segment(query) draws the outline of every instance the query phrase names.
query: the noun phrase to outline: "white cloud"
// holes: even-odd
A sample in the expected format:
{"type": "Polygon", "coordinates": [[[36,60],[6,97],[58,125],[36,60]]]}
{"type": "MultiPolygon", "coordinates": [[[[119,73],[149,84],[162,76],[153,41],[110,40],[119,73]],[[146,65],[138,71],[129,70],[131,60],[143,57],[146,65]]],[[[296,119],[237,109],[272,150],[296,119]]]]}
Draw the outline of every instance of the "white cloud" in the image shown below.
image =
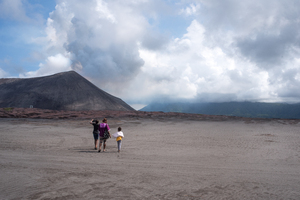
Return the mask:
{"type": "Polygon", "coordinates": [[[241,100],[250,95],[244,91],[248,91],[255,87],[259,88],[261,83],[267,78],[251,80],[256,76],[253,71],[248,69],[251,65],[240,61],[245,67],[238,69],[237,61],[228,56],[218,47],[211,48],[205,45],[204,39],[205,35],[205,29],[200,23],[195,20],[191,24],[186,33],[182,38],[177,38],[170,42],[166,49],[159,51],[153,51],[145,49],[140,49],[140,56],[145,60],[145,64],[142,68],[140,73],[128,88],[129,96],[133,96],[137,89],[140,98],[146,97],[146,99],[159,99],[167,96],[176,99],[189,99],[197,97],[202,93],[212,93],[219,94],[234,93],[238,94],[234,100],[241,100]],[[234,76],[234,72],[239,74],[234,76]],[[243,83],[243,88],[239,83],[243,83]]]}
{"type": "Polygon", "coordinates": [[[213,0],[181,1],[168,7],[164,1],[122,1],[118,0],[104,1],[60,0],[47,21],[46,37],[34,40],[45,45],[46,60],[40,64],[40,68],[36,71],[28,72],[23,76],[43,75],[63,71],[70,69],[75,69],[88,78],[101,88],[132,103],[142,103],[160,99],[187,99],[216,101],[245,100],[261,100],[275,101],[299,98],[300,94],[298,91],[300,72],[299,62],[300,58],[300,32],[297,28],[300,24],[300,3],[290,0],[285,1],[274,0],[259,1],[213,0]],[[164,33],[158,28],[159,20],[163,21],[169,13],[176,14],[180,17],[186,19],[193,19],[183,35],[175,38],[164,33]]]}
{"type": "Polygon", "coordinates": [[[98,1],[96,2],[97,4],[95,9],[98,13],[99,14],[99,18],[109,19],[108,20],[113,23],[117,23],[117,22],[114,16],[110,11],[107,6],[107,3],[102,1],[98,1]]]}
{"type": "Polygon", "coordinates": [[[0,78],[4,78],[6,76],[6,72],[0,68],[0,78]]]}
{"type": "Polygon", "coordinates": [[[20,74],[20,77],[35,77],[40,76],[51,75],[58,72],[65,71],[70,71],[71,69],[71,62],[68,55],[65,56],[61,54],[56,54],[58,55],[48,57],[46,60],[46,62],[39,65],[39,69],[35,71],[31,71],[27,72],[24,74],[20,74]]]}
{"type": "Polygon", "coordinates": [[[197,12],[198,12],[200,8],[200,4],[193,3],[189,5],[185,8],[182,8],[179,13],[179,14],[183,14],[184,15],[189,16],[197,14],[197,12]]]}
{"type": "MultiPolygon", "coordinates": [[[[88,2],[65,0],[58,3],[55,10],[51,13],[47,23],[46,31],[47,35],[46,40],[48,41],[47,50],[47,54],[61,54],[63,55],[70,54],[71,63],[77,63],[76,69],[81,68],[84,75],[96,78],[102,74],[107,75],[98,80],[105,84],[110,78],[118,79],[114,82],[123,82],[132,78],[143,64],[143,60],[138,56],[137,41],[143,35],[147,22],[142,16],[138,16],[125,2],[88,1],[88,2]]],[[[43,41],[41,38],[39,41],[43,41]]]]}
{"type": "Polygon", "coordinates": [[[0,18],[10,19],[20,21],[30,21],[26,14],[26,10],[23,5],[22,0],[1,0],[0,3],[0,18]]]}

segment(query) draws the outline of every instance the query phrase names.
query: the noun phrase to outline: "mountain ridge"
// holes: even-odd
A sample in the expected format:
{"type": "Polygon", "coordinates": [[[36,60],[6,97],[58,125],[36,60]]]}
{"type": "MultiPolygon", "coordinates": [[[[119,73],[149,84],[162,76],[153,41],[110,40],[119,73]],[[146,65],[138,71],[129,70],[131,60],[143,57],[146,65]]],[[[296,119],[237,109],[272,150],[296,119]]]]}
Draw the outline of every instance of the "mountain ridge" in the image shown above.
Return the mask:
{"type": "Polygon", "coordinates": [[[300,119],[300,104],[274,103],[250,102],[224,102],[220,103],[153,103],[148,105],[139,111],[148,111],[152,112],[157,111],[168,112],[191,113],[196,114],[217,115],[236,116],[240,117],[261,118],[273,118],[296,119],[300,119]]]}
{"type": "Polygon", "coordinates": [[[27,108],[31,106],[38,108],[54,110],[120,110],[125,111],[134,109],[127,104],[121,99],[110,94],[102,90],[74,71],[68,71],[55,74],[48,76],[29,78],[11,78],[0,79],[0,107],[16,107],[27,108]]]}

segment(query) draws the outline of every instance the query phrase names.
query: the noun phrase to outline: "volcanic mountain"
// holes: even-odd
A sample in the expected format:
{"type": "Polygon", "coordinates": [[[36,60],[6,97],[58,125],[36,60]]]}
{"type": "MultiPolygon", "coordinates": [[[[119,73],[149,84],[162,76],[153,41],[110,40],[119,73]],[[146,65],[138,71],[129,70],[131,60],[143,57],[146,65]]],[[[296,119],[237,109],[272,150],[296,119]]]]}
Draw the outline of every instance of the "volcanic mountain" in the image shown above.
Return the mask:
{"type": "Polygon", "coordinates": [[[119,98],[115,97],[100,89],[74,71],[69,71],[43,77],[29,78],[6,78],[0,79],[0,107],[12,107],[27,108],[31,107],[54,110],[117,110],[124,111],[135,110],[119,98]]]}

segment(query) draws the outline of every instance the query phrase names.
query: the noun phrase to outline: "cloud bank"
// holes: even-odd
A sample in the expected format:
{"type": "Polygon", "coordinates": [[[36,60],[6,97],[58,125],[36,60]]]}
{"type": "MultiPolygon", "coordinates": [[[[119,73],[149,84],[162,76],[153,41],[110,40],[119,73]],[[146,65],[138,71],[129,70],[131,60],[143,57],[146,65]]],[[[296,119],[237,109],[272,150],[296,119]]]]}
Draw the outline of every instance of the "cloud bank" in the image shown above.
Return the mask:
{"type": "Polygon", "coordinates": [[[130,103],[148,103],[152,101],[168,101],[172,100],[193,101],[277,101],[300,102],[300,96],[299,88],[300,82],[300,2],[292,0],[247,0],[243,1],[233,0],[212,0],[164,1],[130,0],[126,1],[116,0],[105,1],[101,0],[82,1],[78,0],[58,0],[55,9],[50,13],[45,30],[45,36],[34,39],[35,43],[44,47],[42,54],[46,57],[39,65],[39,69],[19,74],[23,77],[51,74],[57,72],[73,69],[80,73],[102,89],[125,100],[130,103]],[[166,26],[175,31],[178,26],[184,33],[179,38],[177,33],[166,31],[166,26]],[[177,24],[172,19],[180,19],[177,24]]]}

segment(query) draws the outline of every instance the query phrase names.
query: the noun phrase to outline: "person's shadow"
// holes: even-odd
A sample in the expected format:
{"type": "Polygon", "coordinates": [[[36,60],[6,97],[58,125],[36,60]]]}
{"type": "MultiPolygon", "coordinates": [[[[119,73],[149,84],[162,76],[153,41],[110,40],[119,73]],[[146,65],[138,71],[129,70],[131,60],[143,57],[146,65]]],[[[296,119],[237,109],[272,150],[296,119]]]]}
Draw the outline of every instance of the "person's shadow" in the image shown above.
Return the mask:
{"type": "Polygon", "coordinates": [[[103,150],[100,152],[98,152],[98,148],[96,151],[94,148],[90,148],[86,149],[85,147],[85,149],[81,148],[74,148],[72,149],[68,149],[71,150],[76,151],[81,153],[106,153],[104,154],[111,153],[117,153],[117,151],[115,151],[109,148],[108,149],[107,147],[105,152],[103,152],[103,150]]]}
{"type": "Polygon", "coordinates": [[[75,148],[71,149],[68,150],[71,150],[76,151],[82,153],[98,153],[98,149],[96,150],[93,148],[87,148],[89,149],[85,148],[84,149],[82,148],[75,148]]]}

